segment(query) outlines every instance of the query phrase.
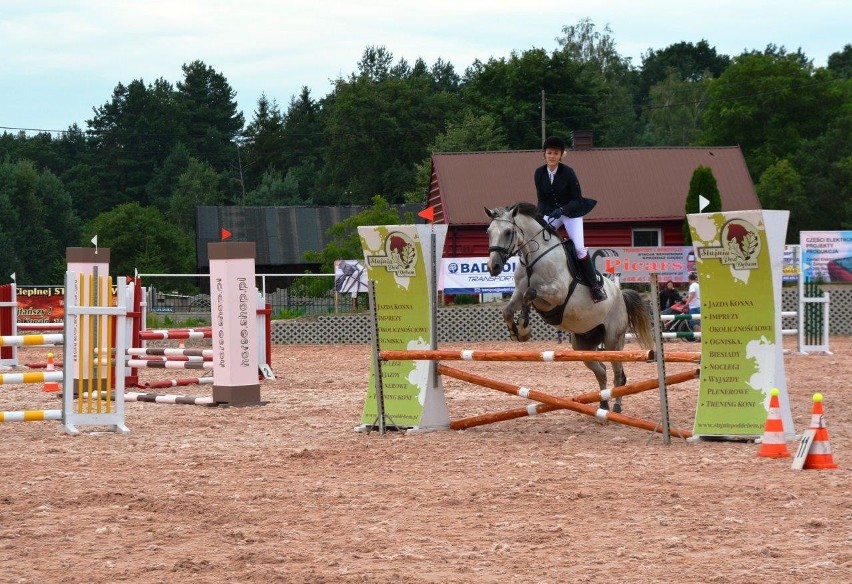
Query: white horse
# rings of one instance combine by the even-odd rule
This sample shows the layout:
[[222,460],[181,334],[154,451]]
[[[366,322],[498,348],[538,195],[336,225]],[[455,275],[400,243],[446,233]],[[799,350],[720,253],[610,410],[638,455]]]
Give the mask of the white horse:
[[[530,311],[531,305],[548,324],[571,333],[571,342],[574,350],[623,350],[627,330],[632,330],[643,349],[652,349],[654,344],[651,320],[646,304],[635,290],[622,290],[612,281],[597,274],[603,281],[607,299],[593,303],[587,284],[579,279],[572,242],[563,239],[545,222],[534,204],[522,202],[512,206],[485,211],[492,220],[488,228],[489,248],[488,270],[493,277],[501,274],[506,260],[517,253],[520,259],[515,275],[515,291],[502,313],[513,341],[525,342],[531,338]],[[602,391],[606,390],[607,370],[602,362],[593,361],[584,363],[594,374]],[[612,362],[614,387],[627,384],[622,362]],[[621,400],[619,396],[613,409],[621,412]],[[600,401],[600,408],[608,409],[608,401]],[[514,314],[520,310],[520,316],[516,319]],[[574,290],[580,283],[582,290]]]

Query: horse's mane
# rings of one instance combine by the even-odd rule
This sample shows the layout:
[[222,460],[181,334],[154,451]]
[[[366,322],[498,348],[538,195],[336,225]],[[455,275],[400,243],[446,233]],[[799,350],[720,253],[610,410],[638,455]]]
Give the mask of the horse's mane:
[[542,216],[539,211],[537,206],[531,203],[524,201],[518,202],[515,206],[520,214],[536,218],[540,220]]
[[544,221],[544,218],[537,205],[524,201],[514,204],[517,209],[518,213],[532,218],[533,219],[548,232],[561,237],[558,231]]

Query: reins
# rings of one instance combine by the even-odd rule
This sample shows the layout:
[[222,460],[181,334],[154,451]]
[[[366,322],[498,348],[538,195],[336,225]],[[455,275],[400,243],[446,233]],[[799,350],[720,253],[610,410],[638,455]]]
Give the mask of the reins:
[[[552,246],[547,248],[539,255],[535,257],[530,261],[529,256],[538,252],[542,247],[535,238],[541,235],[544,242],[548,242],[551,237],[558,234],[544,222],[530,216],[532,220],[538,222],[542,229],[530,239],[526,241],[524,229],[513,219],[494,218],[494,221],[512,223],[511,238],[506,246],[488,246],[489,253],[496,252],[500,254],[504,261],[516,253],[519,254],[520,263],[524,266],[528,280],[531,278],[535,264],[553,250],[561,247],[566,255],[567,261],[568,253],[564,241],[560,240]],[[519,232],[521,238],[525,240],[522,245],[516,247]],[[524,251],[530,245],[535,244],[539,249]]]

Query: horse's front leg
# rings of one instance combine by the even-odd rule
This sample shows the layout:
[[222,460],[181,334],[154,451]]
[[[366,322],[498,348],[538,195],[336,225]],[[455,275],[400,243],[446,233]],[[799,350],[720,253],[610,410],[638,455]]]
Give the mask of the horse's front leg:
[[[530,303],[526,301],[526,294],[527,290],[524,284],[516,281],[516,287],[509,302],[503,310],[503,317],[509,331],[510,337],[513,341],[522,342],[528,341],[531,337],[530,314]],[[520,312],[516,320],[515,315],[519,310]]]
[[[607,377],[606,367],[601,361],[584,361],[585,366],[593,372],[598,383],[601,392],[605,391],[607,387],[606,381]],[[609,401],[606,399],[601,399],[599,403],[599,407],[604,410],[609,410]]]

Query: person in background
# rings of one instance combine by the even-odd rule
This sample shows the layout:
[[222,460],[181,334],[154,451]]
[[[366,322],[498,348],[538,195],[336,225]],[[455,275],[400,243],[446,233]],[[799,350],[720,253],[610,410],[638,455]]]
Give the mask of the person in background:
[[[690,314],[700,314],[700,289],[697,280],[697,274],[693,272],[688,275],[689,284],[688,293],[686,301],[688,305]],[[700,321],[694,319],[689,321],[690,328],[695,332],[700,332]]]
[[549,137],[544,141],[543,148],[545,164],[535,170],[534,177],[538,200],[538,209],[544,216],[544,220],[557,230],[561,224],[573,242],[581,271],[585,279],[589,282],[592,299],[596,303],[606,299],[606,294],[603,289],[603,281],[597,279],[596,271],[584,243],[583,217],[593,209],[598,201],[583,197],[578,179],[573,169],[561,162],[565,152],[565,141],[558,137]]
[[675,304],[681,302],[682,298],[680,294],[674,286],[673,281],[668,281],[664,289],[659,292],[659,308],[661,313],[669,309]]

